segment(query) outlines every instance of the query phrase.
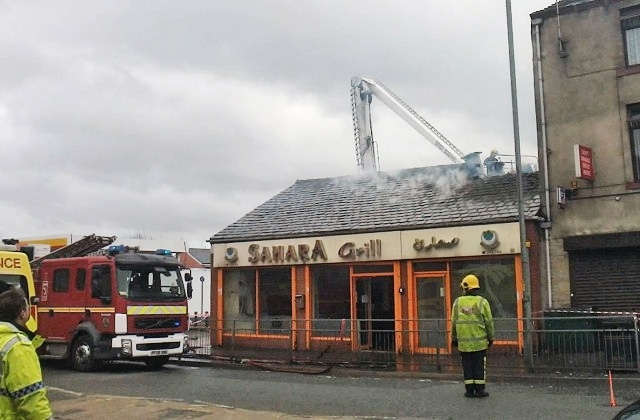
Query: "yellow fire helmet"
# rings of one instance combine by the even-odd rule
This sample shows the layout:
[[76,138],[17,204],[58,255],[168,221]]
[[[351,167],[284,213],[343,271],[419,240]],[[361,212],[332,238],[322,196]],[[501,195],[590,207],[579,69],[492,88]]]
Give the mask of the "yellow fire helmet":
[[464,277],[461,283],[461,286],[464,291],[467,291],[473,289],[478,289],[480,288],[479,279],[474,275],[471,274]]

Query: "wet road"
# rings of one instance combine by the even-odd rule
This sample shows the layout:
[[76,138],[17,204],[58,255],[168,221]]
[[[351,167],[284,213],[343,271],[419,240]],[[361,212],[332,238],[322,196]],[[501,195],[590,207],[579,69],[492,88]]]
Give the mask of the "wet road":
[[50,390],[50,395],[57,419],[124,418],[169,419],[173,418],[228,419],[246,419],[260,417],[264,419],[327,418],[452,419],[610,419],[624,406],[640,396],[640,378],[613,383],[618,407],[610,407],[606,376],[559,381],[553,377],[533,381],[493,382],[488,385],[491,397],[483,399],[467,399],[462,396],[464,388],[460,380],[395,377],[345,372],[311,375],[274,372],[244,368],[236,369],[169,365],[156,372],[148,372],[141,364],[113,364],[99,373],[76,373],[54,365],[44,365],[45,381]]

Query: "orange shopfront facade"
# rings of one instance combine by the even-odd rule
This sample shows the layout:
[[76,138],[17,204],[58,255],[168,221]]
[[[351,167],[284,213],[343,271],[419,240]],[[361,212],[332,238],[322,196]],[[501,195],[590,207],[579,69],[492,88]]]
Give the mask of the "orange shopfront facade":
[[[522,347],[519,321],[523,316],[523,283],[518,222],[413,230],[227,243],[213,243],[212,296],[212,312],[215,318],[212,331],[212,346],[225,347],[317,352],[327,349],[356,352],[366,350],[411,354],[450,353],[449,321],[451,304],[460,293],[459,282],[466,274],[475,273],[481,278],[482,294],[490,301],[500,335],[495,344]],[[532,244],[538,244],[536,226],[531,220],[527,226],[527,240]],[[537,245],[529,249],[532,274],[537,272]],[[539,277],[531,275],[532,291],[539,290]],[[534,310],[539,301],[539,292],[532,294]]]

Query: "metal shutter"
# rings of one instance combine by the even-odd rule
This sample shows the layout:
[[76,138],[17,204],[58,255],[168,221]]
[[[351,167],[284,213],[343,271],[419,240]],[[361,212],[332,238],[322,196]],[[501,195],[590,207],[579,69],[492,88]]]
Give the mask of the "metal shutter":
[[570,276],[572,297],[571,302],[573,308],[603,311],[627,311],[640,312],[640,248],[636,247],[629,248],[613,248],[590,250],[569,251]]

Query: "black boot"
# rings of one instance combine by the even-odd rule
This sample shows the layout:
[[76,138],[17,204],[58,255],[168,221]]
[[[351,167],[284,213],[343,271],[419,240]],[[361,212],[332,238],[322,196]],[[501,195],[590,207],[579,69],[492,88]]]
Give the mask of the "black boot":
[[482,398],[487,397],[490,395],[489,394],[485,389],[485,385],[483,384],[476,384],[474,388],[476,389],[474,391],[475,397]]
[[473,398],[476,396],[474,392],[474,385],[472,384],[465,384],[466,393],[463,395],[468,398]]

